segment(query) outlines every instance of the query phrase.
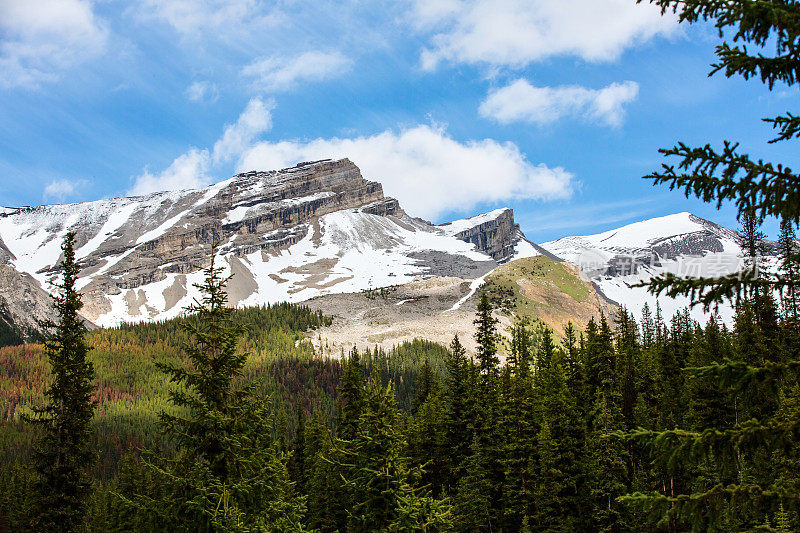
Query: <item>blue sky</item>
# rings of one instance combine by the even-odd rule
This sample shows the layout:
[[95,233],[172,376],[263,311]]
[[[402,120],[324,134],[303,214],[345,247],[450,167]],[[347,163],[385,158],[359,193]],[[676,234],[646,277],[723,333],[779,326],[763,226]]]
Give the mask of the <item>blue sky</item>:
[[639,178],[662,164],[657,149],[681,140],[691,144],[720,144],[723,139],[741,140],[743,152],[797,166],[797,155],[790,146],[766,145],[772,131],[759,120],[797,107],[798,90],[779,86],[770,92],[758,82],[707,76],[718,36],[707,26],[685,27],[634,0],[482,0],[262,2],[257,0],[3,0],[0,4],[0,205],[17,205],[85,201],[172,188],[196,187],[224,179],[241,170],[277,168],[308,159],[348,156],[413,215],[442,222],[509,205],[529,238],[541,242],[566,235],[592,233],[651,217],[687,210],[735,228],[735,213],[690,200]]

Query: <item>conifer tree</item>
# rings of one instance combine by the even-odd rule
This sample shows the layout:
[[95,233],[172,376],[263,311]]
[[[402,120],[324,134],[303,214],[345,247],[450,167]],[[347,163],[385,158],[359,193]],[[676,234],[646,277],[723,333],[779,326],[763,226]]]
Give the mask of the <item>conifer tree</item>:
[[512,329],[511,349],[515,354],[516,367],[513,374],[509,376],[510,381],[507,394],[503,402],[502,416],[500,422],[504,444],[502,452],[504,485],[502,498],[503,504],[503,530],[518,530],[521,526],[522,522],[532,511],[532,501],[535,485],[536,437],[536,419],[533,383],[530,371],[531,332],[524,322],[518,322]]
[[339,396],[338,402],[339,412],[339,422],[337,430],[337,437],[348,441],[354,437],[357,426],[357,422],[362,412],[364,389],[364,380],[362,376],[361,360],[358,349],[354,346],[344,364],[344,372],[341,383],[337,389]]
[[469,384],[470,362],[467,358],[465,350],[456,334],[450,346],[450,355],[446,362],[447,369],[445,398],[446,412],[445,444],[449,452],[449,460],[446,466],[448,471],[446,486],[446,490],[449,494],[453,493],[463,470],[464,462],[469,454],[469,447],[472,440],[470,425],[472,418],[470,398],[474,391],[470,390]]
[[27,419],[42,428],[41,438],[35,450],[34,463],[36,473],[34,490],[35,500],[31,525],[36,531],[75,531],[80,527],[84,517],[91,484],[87,469],[92,460],[90,424],[94,411],[92,396],[94,389],[94,371],[92,363],[87,360],[88,349],[85,338],[86,328],[79,313],[83,305],[79,294],[75,288],[79,270],[75,260],[75,233],[69,232],[62,243],[62,280],[56,287],[58,291],[53,298],[56,322],[43,322],[42,327],[49,332],[43,345],[51,367],[52,382],[45,392],[46,406],[35,410],[35,416]]
[[535,441],[538,464],[535,478],[533,515],[538,528],[544,531],[575,531],[580,525],[580,520],[588,518],[583,516],[579,498],[582,473],[583,442],[584,434],[577,405],[577,399],[568,388],[565,367],[565,353],[556,349],[548,367],[542,370],[541,387],[536,393],[542,397],[541,419]]
[[479,385],[472,393],[475,399],[474,417],[470,420],[472,437],[469,457],[465,462],[467,472],[459,481],[454,502],[456,521],[463,527],[482,524],[482,528],[498,528],[502,519],[501,502],[503,482],[503,470],[501,460],[503,439],[500,431],[499,416],[501,411],[500,398],[499,359],[497,355],[497,320],[492,314],[492,308],[487,295],[484,291],[477,307],[475,339],[477,343],[477,366]]
[[488,387],[497,376],[499,361],[497,354],[497,320],[492,314],[493,310],[485,290],[481,295],[477,309],[477,315],[474,323],[476,326],[475,338],[477,343],[477,352],[476,356],[481,376],[481,383],[484,388]]
[[337,456],[333,446],[333,438],[329,427],[320,412],[311,415],[307,429],[307,441],[305,462],[307,473],[308,523],[311,528],[326,531],[345,530],[347,523],[347,506],[350,502],[343,493],[341,470],[335,462]]
[[436,379],[431,366],[430,359],[426,358],[419,372],[417,379],[417,388],[412,407],[412,412],[416,412],[424,403],[430,394],[435,391],[436,385]]
[[434,378],[431,383],[430,392],[425,395],[425,399],[407,428],[408,454],[413,463],[421,468],[421,484],[429,487],[434,497],[440,496],[446,483],[446,474],[448,451],[446,447],[446,425],[447,417],[444,398]]
[[645,302],[642,309],[642,316],[641,331],[642,329],[641,337],[642,335],[641,343],[642,347],[646,349],[651,347],[655,341],[655,323],[651,313],[650,308],[647,302]]
[[[794,513],[800,501],[800,485],[784,474],[777,476],[770,457],[791,455],[797,446],[800,420],[781,417],[779,396],[784,383],[796,381],[799,364],[797,344],[786,350],[788,360],[776,360],[774,339],[777,331],[772,291],[785,289],[793,282],[785,277],[763,275],[755,261],[745,271],[717,278],[684,278],[666,274],[647,283],[654,294],[683,295],[708,308],[723,300],[738,301],[736,334],[738,347],[733,357],[688,369],[689,379],[712,380],[734,399],[734,409],[744,417],[735,416],[731,426],[719,421],[698,430],[674,429],[659,431],[637,430],[628,436],[649,447],[657,461],[673,471],[683,465],[696,468],[703,464],[712,465],[716,475],[705,484],[688,487],[684,492],[655,491],[630,495],[625,500],[646,508],[661,526],[683,523],[694,531],[767,529],[780,504],[788,505]],[[719,206],[730,201],[735,205],[743,225],[745,252],[752,257],[758,257],[759,223],[769,216],[797,223],[800,218],[800,178],[786,165],[763,162],[739,151],[739,144],[725,140],[720,151],[709,146],[693,148],[682,143],[661,152],[668,157],[678,157],[678,165],[667,165],[647,178]],[[720,38],[733,38],[733,44],[725,40],[716,47],[718,61],[711,72],[760,80],[772,89],[776,83],[797,85],[800,62],[797,43],[800,38],[800,5],[795,1],[652,0],[663,10],[677,13],[679,20],[691,23],[708,20],[718,29]],[[779,132],[771,142],[789,141],[800,136],[800,117],[790,114],[764,120]],[[771,54],[766,53],[765,45],[775,51]]]
[[421,470],[410,466],[407,458],[402,455],[403,443],[399,425],[399,417],[391,384],[384,388],[377,372],[373,372],[363,398],[363,409],[358,421],[356,433],[352,441],[342,443],[346,474],[345,486],[350,494],[352,505],[348,512],[348,530],[359,532],[384,531],[397,531],[407,527],[411,530],[422,530],[423,525],[437,531],[444,529],[448,523],[449,508],[446,503],[433,498],[426,487],[418,487]]
[[784,316],[791,321],[793,325],[797,326],[800,309],[800,250],[798,246],[794,223],[790,220],[783,218],[780,223],[780,232],[778,240],[781,263],[782,278],[786,280],[786,286],[782,294]]
[[175,414],[162,413],[161,421],[165,431],[177,444],[178,454],[174,460],[154,459],[148,463],[164,495],[156,499],[149,490],[125,501],[158,517],[161,527],[183,531],[241,531],[265,529],[300,530],[305,510],[304,499],[295,494],[282,456],[278,455],[272,437],[272,421],[263,399],[256,398],[253,386],[236,387],[248,354],[237,349],[237,341],[243,330],[232,322],[227,300],[226,284],[230,278],[222,276],[223,268],[216,265],[216,247],[212,244],[211,263],[204,271],[204,283],[196,285],[203,297],[188,307],[189,314],[183,324],[191,340],[183,346],[191,366],[159,362],[158,367],[178,386],[169,392],[173,404],[182,409]]

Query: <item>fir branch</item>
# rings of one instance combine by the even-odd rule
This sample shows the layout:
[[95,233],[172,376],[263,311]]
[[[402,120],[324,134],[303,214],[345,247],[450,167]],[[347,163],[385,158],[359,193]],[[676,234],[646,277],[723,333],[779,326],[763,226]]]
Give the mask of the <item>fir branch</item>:
[[768,142],[774,143],[798,137],[800,137],[800,117],[789,112],[784,116],[780,116],[771,119],[769,118],[762,119],[763,121],[772,125],[775,130],[776,128],[779,132],[778,136]]
[[737,153],[738,144],[725,141],[722,151],[718,152],[709,145],[699,148],[692,148],[681,142],[672,148],[658,150],[666,157],[675,156],[681,158],[677,166],[664,164],[662,173],[656,172],[643,177],[653,181],[654,186],[665,184],[672,190],[682,190],[687,198],[693,196],[705,202],[714,202],[718,208],[726,201],[734,202],[740,212],[751,212],[761,220],[769,216],[789,219],[797,222],[800,218],[800,179],[790,168],[780,164],[775,165],[762,160],[754,161],[748,155]]

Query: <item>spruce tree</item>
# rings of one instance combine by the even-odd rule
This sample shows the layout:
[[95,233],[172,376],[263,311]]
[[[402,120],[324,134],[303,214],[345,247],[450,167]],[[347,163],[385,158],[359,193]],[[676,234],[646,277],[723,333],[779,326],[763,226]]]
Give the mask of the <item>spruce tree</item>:
[[794,222],[785,218],[780,221],[780,231],[778,242],[781,259],[781,274],[787,285],[781,295],[782,299],[784,316],[796,327],[800,311],[800,250],[798,246]]
[[477,343],[476,355],[479,386],[472,393],[475,404],[474,416],[471,421],[472,438],[469,457],[465,462],[467,473],[459,481],[454,502],[455,521],[463,527],[472,527],[481,522],[482,528],[497,529],[502,521],[502,504],[503,470],[501,461],[503,441],[498,421],[501,410],[500,399],[499,360],[497,353],[497,320],[492,314],[492,308],[487,295],[484,291],[477,307],[475,339]]
[[446,362],[445,401],[446,413],[445,444],[450,453],[447,468],[447,477],[445,489],[448,494],[452,494],[463,472],[464,463],[469,454],[469,449],[472,439],[470,428],[472,414],[470,398],[474,391],[470,390],[469,380],[470,368],[471,363],[468,359],[464,348],[456,335],[450,345],[450,355]]
[[523,521],[532,511],[532,499],[534,495],[536,450],[536,418],[534,397],[539,391],[534,391],[530,370],[531,332],[524,322],[519,322],[512,328],[512,351],[516,351],[516,367],[513,374],[509,376],[508,392],[504,395],[502,413],[500,424],[504,445],[502,451],[503,463],[503,529],[514,531],[519,529]]
[[179,531],[239,531],[273,529],[301,530],[305,507],[304,499],[297,496],[289,479],[284,459],[277,451],[272,438],[273,423],[264,398],[256,398],[253,386],[237,386],[248,354],[236,348],[242,329],[234,324],[227,303],[226,287],[229,277],[223,277],[223,268],[216,265],[216,247],[212,245],[210,265],[204,269],[204,282],[196,285],[203,297],[190,305],[183,326],[191,339],[183,347],[190,364],[158,363],[159,367],[176,386],[169,392],[172,403],[180,409],[173,413],[162,412],[161,422],[165,432],[177,445],[178,453],[175,459],[153,458],[147,462],[161,493],[155,497],[151,489],[125,501],[158,518],[160,526]]
[[344,363],[344,373],[340,384],[337,389],[338,395],[339,421],[337,431],[337,437],[348,441],[354,437],[357,427],[357,423],[363,409],[364,381],[362,376],[361,357],[355,345]]
[[56,321],[42,323],[43,329],[49,333],[44,342],[44,348],[51,367],[52,382],[45,392],[46,406],[35,410],[35,415],[27,419],[42,428],[41,438],[36,447],[34,458],[36,475],[34,491],[36,500],[31,525],[36,531],[74,531],[80,528],[84,517],[91,484],[87,469],[92,461],[90,422],[93,416],[95,403],[92,399],[94,375],[93,364],[86,359],[89,351],[85,338],[86,328],[79,312],[83,304],[75,286],[79,271],[75,258],[75,233],[69,232],[62,243],[62,280],[56,287],[58,291],[53,298]]
[[475,339],[477,343],[477,352],[476,357],[480,372],[482,385],[488,388],[497,375],[499,364],[499,359],[497,355],[497,342],[498,338],[497,329],[497,320],[492,313],[493,310],[485,290],[481,295],[477,308],[477,315],[474,321],[476,328]]
[[582,513],[579,497],[582,473],[583,442],[584,434],[575,397],[568,388],[565,367],[565,353],[556,349],[548,367],[542,370],[541,387],[535,393],[541,396],[541,418],[535,442],[538,465],[531,483],[534,493],[534,514],[536,527],[543,531],[574,531],[579,527]]
[[595,387],[592,396],[593,400],[588,423],[588,464],[590,479],[589,485],[591,501],[593,505],[591,517],[595,531],[616,531],[627,527],[624,514],[616,500],[626,492],[627,466],[629,462],[628,452],[616,433],[624,428],[623,401],[621,390],[621,380],[618,371],[617,356],[613,343],[611,330],[603,315],[593,337],[587,343],[588,360],[592,361]]
[[352,503],[348,511],[347,530],[358,532],[385,531],[419,531],[429,527],[432,532],[447,529],[449,508],[446,502],[433,498],[427,486],[421,485],[420,478],[422,473],[418,467],[411,466],[408,458],[403,455],[404,444],[400,428],[399,414],[391,384],[384,387],[377,372],[374,370],[363,397],[363,409],[358,420],[355,436],[350,442],[340,442],[344,482]]

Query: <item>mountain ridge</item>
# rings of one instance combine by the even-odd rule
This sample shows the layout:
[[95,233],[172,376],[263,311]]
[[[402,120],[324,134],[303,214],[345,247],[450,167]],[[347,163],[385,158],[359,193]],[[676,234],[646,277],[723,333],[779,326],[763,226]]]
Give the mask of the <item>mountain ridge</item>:
[[[0,261],[18,271],[20,279],[33,278],[44,291],[57,275],[61,241],[68,230],[78,232],[76,254],[81,270],[78,288],[84,295],[86,318],[100,325],[116,325],[124,321],[154,320],[175,317],[193,297],[193,283],[199,281],[199,267],[206,262],[213,235],[219,240],[218,250],[230,273],[236,274],[230,293],[232,305],[257,305],[280,300],[299,301],[330,292],[350,292],[409,281],[420,275],[453,275],[469,279],[478,277],[512,257],[518,241],[528,256],[538,253],[513,221],[513,211],[507,209],[453,231],[405,214],[396,199],[384,196],[381,184],[364,178],[351,160],[314,161],[275,171],[242,173],[204,189],[155,193],[137,197],[109,199],[86,203],[3,209],[0,213]],[[23,299],[17,293],[9,301]]]
[[[658,299],[642,287],[630,287],[660,274],[670,273],[682,276],[703,276],[712,277],[734,273],[742,269],[744,255],[737,232],[686,211],[627,224],[619,228],[591,235],[569,236],[544,243],[540,246],[565,260],[574,264],[609,298],[640,317],[645,302],[653,312],[658,301],[666,318],[670,317],[681,308],[688,307],[691,302],[684,297]],[[768,255],[763,259],[763,266],[771,271],[777,268],[774,243],[767,242]],[[717,310],[720,317],[730,324],[733,314],[733,307],[725,302]],[[704,320],[708,315],[699,307],[693,307],[690,312],[695,319]]]
[[[654,308],[655,299],[644,290],[627,287],[664,272],[680,273],[690,266],[702,275],[731,273],[739,267],[741,252],[736,232],[686,212],[649,219],[593,235],[569,236],[538,245],[526,238],[509,207],[438,225],[407,214],[396,199],[384,196],[381,184],[364,178],[357,166],[348,159],[304,162],[282,170],[245,172],[202,189],[164,192],[90,202],[0,209],[0,271],[8,313],[26,330],[34,329],[37,319],[46,318],[50,285],[57,277],[61,241],[68,230],[78,232],[76,254],[81,270],[78,287],[84,296],[86,320],[102,326],[175,317],[196,296],[193,284],[200,281],[200,267],[206,263],[212,238],[218,238],[218,251],[229,274],[235,275],[228,290],[232,306],[245,306],[286,301],[299,302],[330,294],[353,293],[434,277],[465,280],[472,289],[462,297],[471,298],[483,278],[500,265],[517,259],[542,255],[578,266],[576,273],[606,299],[638,314],[646,301]],[[690,302],[680,299],[662,303],[666,317]],[[728,307],[722,317],[729,319],[732,312]]]

